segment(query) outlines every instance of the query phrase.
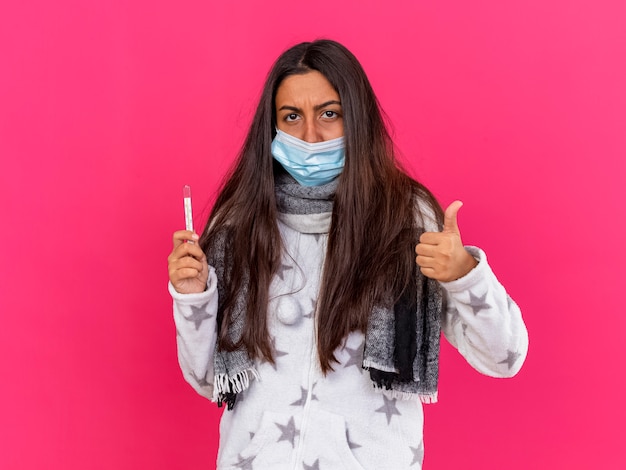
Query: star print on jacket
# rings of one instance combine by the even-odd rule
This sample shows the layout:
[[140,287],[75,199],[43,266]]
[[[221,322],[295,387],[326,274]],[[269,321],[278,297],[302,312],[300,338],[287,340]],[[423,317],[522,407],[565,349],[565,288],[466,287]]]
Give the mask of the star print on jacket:
[[517,305],[509,295],[507,293],[507,306],[510,310],[513,306],[516,306]]
[[290,353],[283,351],[279,350],[276,346],[276,338],[272,336],[271,340],[273,355],[274,362],[272,363],[268,361],[264,358],[260,359],[260,363],[264,364],[268,364],[277,372],[277,367],[278,359],[282,357],[286,356]]
[[206,308],[207,302],[199,307],[191,305],[190,306],[192,313],[191,315],[185,317],[186,320],[194,323],[196,331],[199,330],[200,326],[202,322],[208,319],[212,318],[212,314],[207,312],[205,308]]
[[492,307],[486,301],[487,293],[485,293],[481,296],[475,296],[470,290],[469,295],[470,298],[469,303],[473,311],[474,315],[476,315],[482,310],[488,310]]
[[[308,394],[308,390],[306,388],[302,387],[301,388],[301,397],[297,400],[291,403],[290,402],[290,406],[304,406],[306,402]],[[311,391],[311,400],[313,401],[317,401],[318,399],[316,396],[313,392],[314,389],[316,384],[313,384]]]
[[450,319],[450,325],[454,325],[460,321],[460,315],[458,310],[456,307],[452,307],[454,308],[450,309],[448,314]]
[[350,437],[349,436],[349,431],[350,430],[346,429],[346,440],[350,449],[354,450],[355,449],[362,447],[362,446],[351,441]]
[[276,371],[277,371],[277,363],[278,363],[277,359],[288,355],[289,353],[283,351],[277,350],[279,349],[274,348],[273,353],[274,362],[272,363],[264,359],[261,360],[262,363],[266,363],[270,364],[272,368]]
[[252,463],[256,456],[252,456],[245,458],[245,459],[240,456],[242,455],[238,455],[238,460],[235,464],[236,467],[241,469],[244,470],[253,470]]
[[303,469],[306,470],[320,470],[319,461],[319,459],[316,459],[314,463],[312,465],[308,465],[305,463],[303,463]]
[[396,406],[396,399],[389,398],[385,395],[381,394],[384,401],[384,405],[374,411],[386,414],[387,424],[390,424],[393,415],[397,415],[400,416],[401,414]]
[[212,385],[212,383],[208,381],[207,377],[208,375],[208,371],[205,372],[204,376],[200,377],[196,375],[194,371],[191,371],[191,374],[194,379],[198,384],[199,386],[204,387]]
[[294,269],[293,266],[290,266],[283,263],[279,268],[277,271],[276,275],[283,281],[285,280],[285,276],[286,272]]
[[520,353],[508,350],[507,353],[507,358],[497,363],[500,364],[507,364],[508,368],[511,369],[511,368],[515,363],[521,355]]
[[299,435],[299,431],[296,429],[294,417],[291,417],[288,422],[286,426],[279,423],[273,423],[281,430],[281,436],[278,438],[277,443],[283,441],[288,441],[295,448],[295,438]]
[[356,348],[350,348],[346,346],[342,349],[347,352],[350,358],[344,363],[343,367],[345,368],[349,367],[353,365],[357,367],[360,371],[363,361],[363,346]]
[[413,454],[413,459],[409,466],[413,466],[416,464],[422,465],[420,464],[423,460],[424,453],[423,442],[420,442],[418,446],[416,447],[409,447],[409,448]]
[[315,313],[317,304],[317,300],[314,298],[312,298],[310,299],[311,305],[309,312],[309,313],[301,315],[305,318],[309,319],[313,318],[313,317]]

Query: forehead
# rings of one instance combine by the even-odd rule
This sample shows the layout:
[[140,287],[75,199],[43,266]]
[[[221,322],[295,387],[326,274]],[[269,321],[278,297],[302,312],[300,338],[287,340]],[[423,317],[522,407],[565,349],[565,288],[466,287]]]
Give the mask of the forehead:
[[331,100],[339,100],[339,96],[337,92],[323,74],[317,71],[311,71],[304,74],[291,75],[284,79],[277,90],[276,97],[276,106],[279,107],[283,105],[292,105],[296,106],[309,104],[316,105]]

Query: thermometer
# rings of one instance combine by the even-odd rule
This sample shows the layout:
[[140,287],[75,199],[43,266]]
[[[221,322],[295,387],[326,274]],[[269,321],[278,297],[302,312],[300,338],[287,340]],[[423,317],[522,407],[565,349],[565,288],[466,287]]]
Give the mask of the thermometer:
[[192,205],[191,198],[191,189],[189,185],[185,185],[183,190],[184,196],[184,202],[185,224],[185,228],[189,231],[193,231]]

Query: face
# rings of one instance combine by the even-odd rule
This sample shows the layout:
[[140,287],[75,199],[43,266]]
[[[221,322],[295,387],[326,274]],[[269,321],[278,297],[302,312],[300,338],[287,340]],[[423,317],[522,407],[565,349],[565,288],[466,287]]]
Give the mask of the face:
[[343,136],[343,118],[341,102],[338,94],[327,79],[320,72],[312,71],[305,74],[292,75],[283,80],[277,91],[275,101],[277,128],[284,132],[309,143],[315,143],[333,139]]

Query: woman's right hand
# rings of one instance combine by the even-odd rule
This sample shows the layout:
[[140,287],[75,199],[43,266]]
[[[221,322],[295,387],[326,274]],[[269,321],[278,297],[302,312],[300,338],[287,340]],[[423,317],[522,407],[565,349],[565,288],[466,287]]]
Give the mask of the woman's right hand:
[[168,269],[170,281],[177,292],[183,294],[198,293],[203,292],[206,288],[208,277],[208,265],[206,257],[198,243],[199,237],[195,232],[184,230],[173,233],[173,250],[168,257]]

